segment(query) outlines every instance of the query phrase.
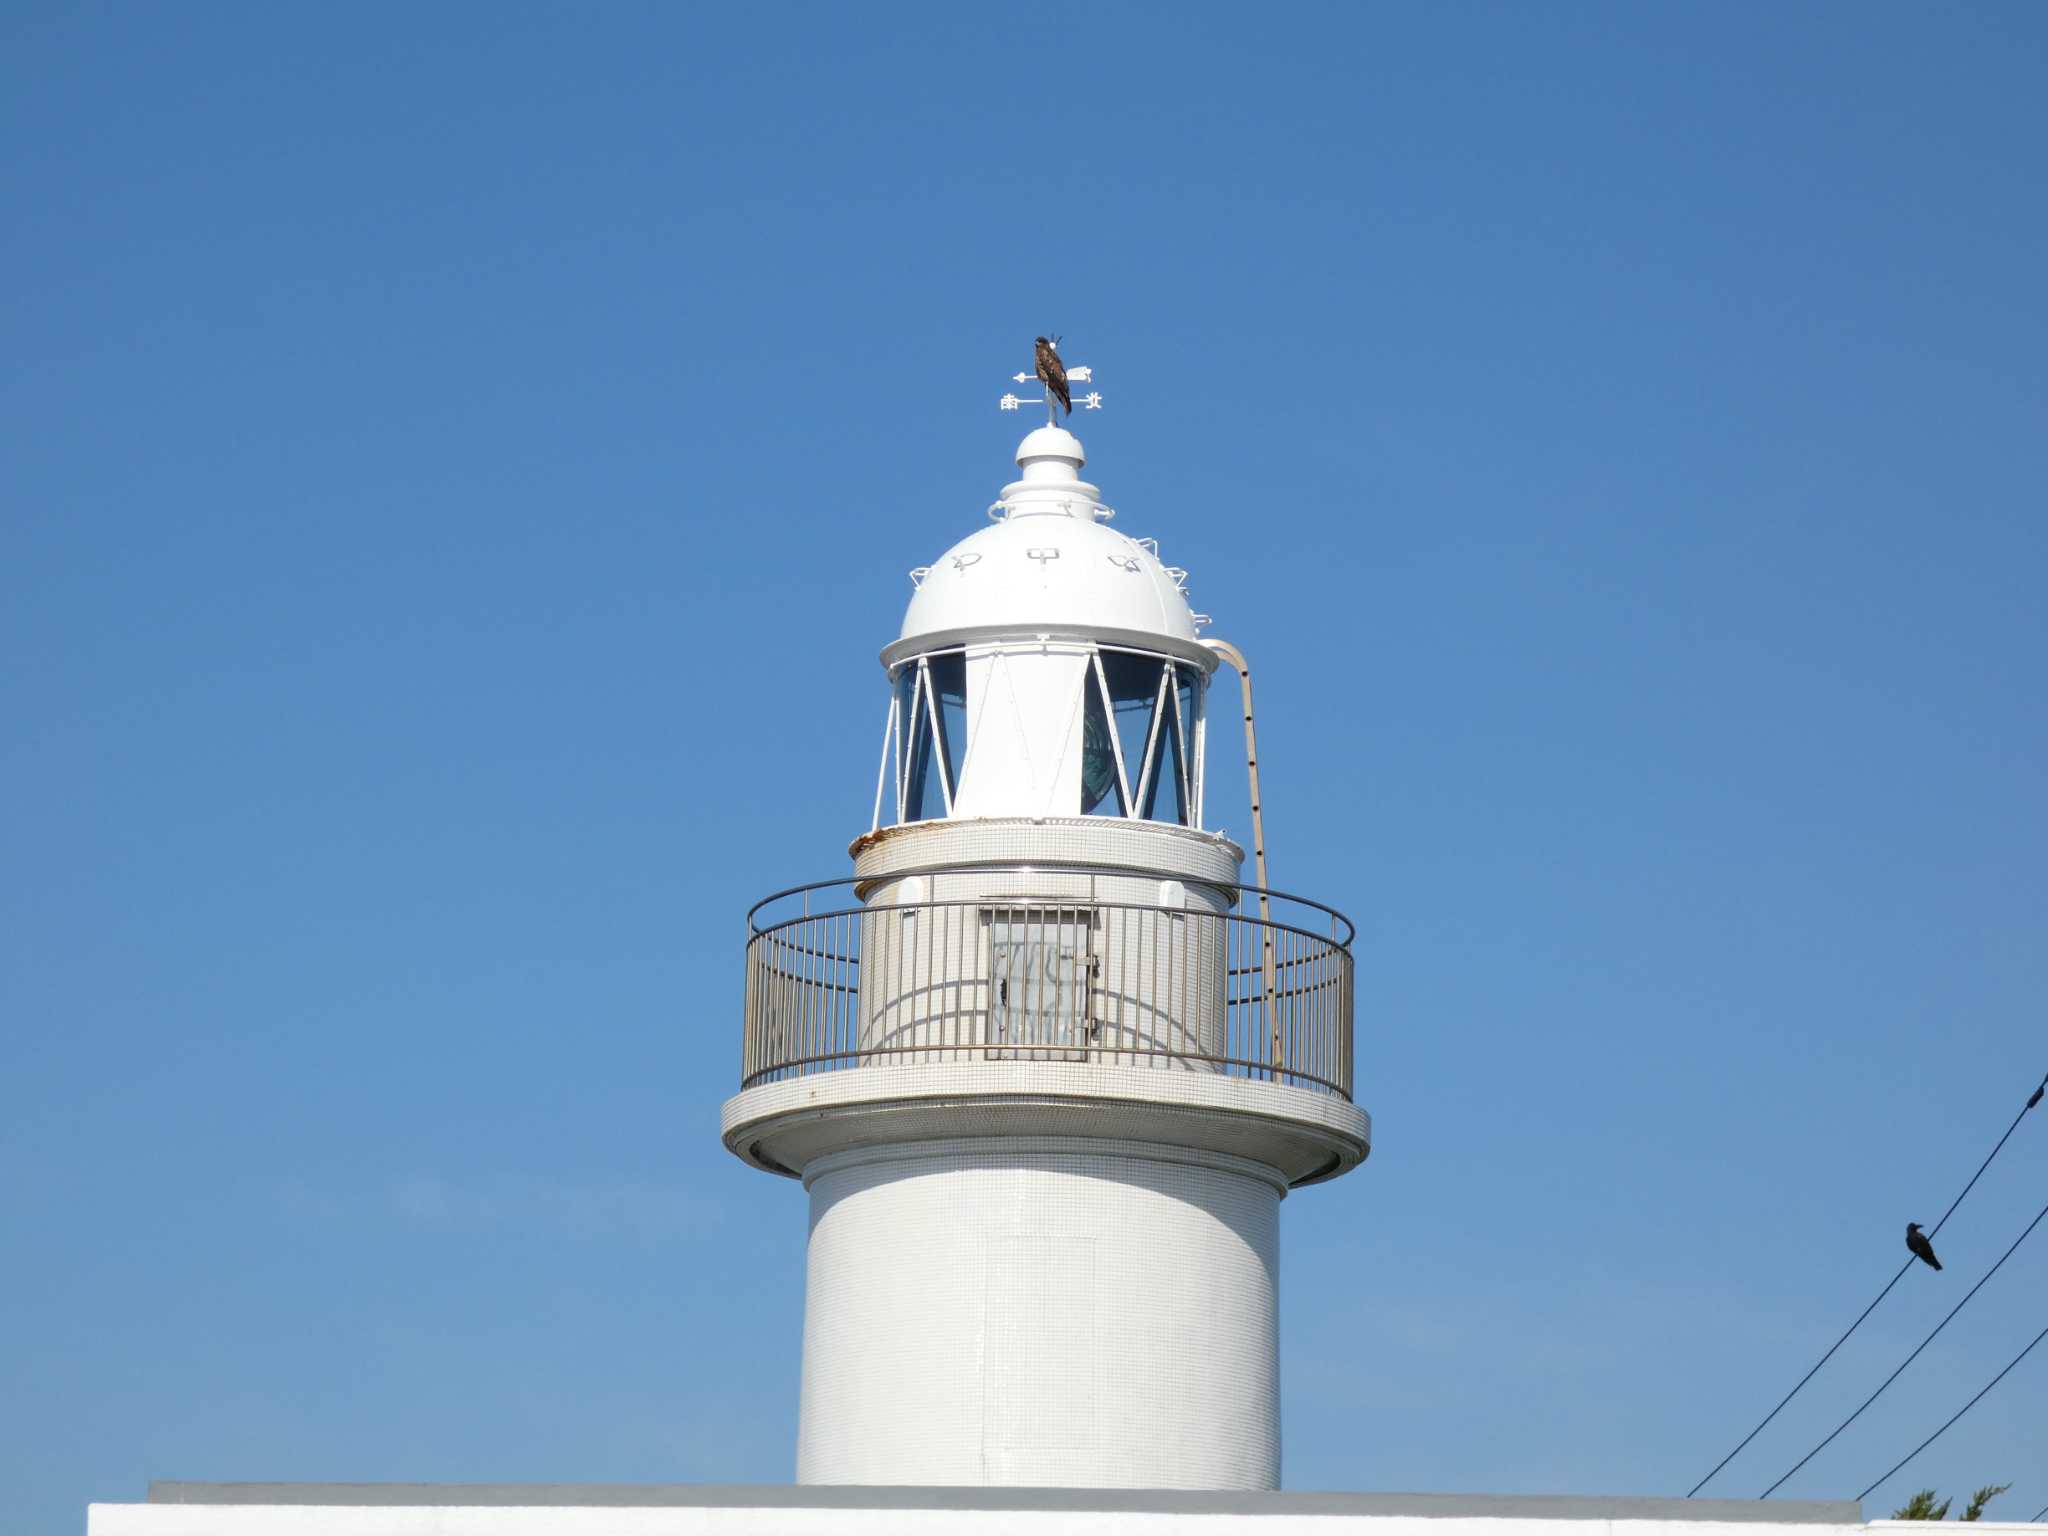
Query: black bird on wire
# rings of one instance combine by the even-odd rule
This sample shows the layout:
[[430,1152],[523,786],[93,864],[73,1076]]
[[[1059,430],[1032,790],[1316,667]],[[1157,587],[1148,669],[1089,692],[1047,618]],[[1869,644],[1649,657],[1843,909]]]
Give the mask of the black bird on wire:
[[1065,368],[1057,353],[1058,337],[1037,336],[1035,340],[1035,364],[1037,377],[1043,382],[1051,399],[1057,400],[1067,414],[1071,414],[1071,396]]
[[1936,1256],[1929,1238],[1922,1232],[1918,1223],[1908,1223],[1906,1230],[1906,1243],[1913,1254],[1939,1272],[1943,1267]]

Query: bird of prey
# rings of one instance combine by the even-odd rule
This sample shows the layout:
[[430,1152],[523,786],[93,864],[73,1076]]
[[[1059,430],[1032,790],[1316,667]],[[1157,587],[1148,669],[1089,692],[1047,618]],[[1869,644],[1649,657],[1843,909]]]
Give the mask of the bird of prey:
[[1943,1268],[1927,1236],[1923,1234],[1918,1223],[1908,1223],[1906,1230],[1906,1244],[1914,1255],[1937,1271]]
[[1037,377],[1045,384],[1049,398],[1057,400],[1067,413],[1071,414],[1071,397],[1065,368],[1057,353],[1058,337],[1037,336],[1035,340],[1035,360]]

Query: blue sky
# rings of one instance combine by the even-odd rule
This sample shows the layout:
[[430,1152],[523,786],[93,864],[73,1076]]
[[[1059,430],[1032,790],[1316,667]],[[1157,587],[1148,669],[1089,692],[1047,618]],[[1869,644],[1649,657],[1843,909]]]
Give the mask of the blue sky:
[[[1090,472],[1257,666],[1274,878],[1360,920],[1358,1077],[1378,1138],[1367,1168],[1284,1207],[1286,1477],[1292,1487],[1683,1493],[1892,1273],[1905,1220],[1934,1220],[2048,1066],[2043,668],[2048,488],[2048,11],[2011,5],[763,8],[9,6],[0,16],[0,410],[0,1253],[0,1525],[59,1533],[154,1478],[774,1480],[791,1475],[801,1300],[803,1197],[722,1152],[715,1113],[737,1078],[742,913],[768,889],[837,874],[867,815],[885,687],[875,660],[911,591],[904,574],[977,526],[1021,430],[992,403],[1041,328],[1100,370]],[[1709,1491],[1754,1495],[1860,1399],[2048,1199],[2048,1123],[2036,1112],[1941,1237],[1948,1272],[1912,1274],[1839,1359]],[[1886,1397],[1782,1492],[1849,1496],[1905,1452],[2047,1323],[2048,1239],[2037,1235]],[[2048,1357],[2035,1356],[1872,1504],[2009,1479],[2009,1519],[2048,1503]]]

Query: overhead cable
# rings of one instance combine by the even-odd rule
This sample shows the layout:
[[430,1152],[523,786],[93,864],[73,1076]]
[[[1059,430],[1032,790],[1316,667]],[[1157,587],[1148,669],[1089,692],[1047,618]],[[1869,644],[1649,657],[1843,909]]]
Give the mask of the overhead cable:
[[1873,1393],[1791,1468],[1757,1497],[1766,1498],[1830,1443],[1881,1395],[1968,1303],[2048,1214],[2048,1204],[2042,1209],[2000,1258]]
[[[2048,1336],[2048,1326],[2044,1328],[2024,1349],[1938,1429],[1857,1496],[1859,1501],[1895,1474],[1937,1439],[1966,1413]],[[2048,1512],[2047,1507],[2033,1518],[2038,1521]]]
[[[1693,1497],[1759,1434],[1818,1372],[1886,1297],[1916,1260],[1910,1257],[1874,1299],[1771,1411],[1687,1493],[1686,1497]],[[2003,1147],[2025,1114],[2039,1104],[2048,1088],[2048,1073],[2043,1078],[1999,1140],[1930,1232],[1929,1238],[1938,1233]]]

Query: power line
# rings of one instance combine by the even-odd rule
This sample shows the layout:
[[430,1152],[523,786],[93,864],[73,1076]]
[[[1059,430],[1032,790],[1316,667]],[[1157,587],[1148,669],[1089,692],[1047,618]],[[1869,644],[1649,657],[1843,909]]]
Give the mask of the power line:
[[1967,1304],[2009,1258],[2048,1214],[2048,1204],[2042,1209],[2000,1258],[1873,1393],[1804,1457],[1757,1497],[1766,1498],[1830,1443],[1881,1395]]
[[2044,1506],[2041,1510],[2037,1511],[2035,1515],[2031,1518],[2031,1523],[2041,1522],[2046,1517],[2048,1517],[2048,1506]]
[[[2044,1327],[2026,1347],[1944,1424],[1856,1497],[1859,1501],[1880,1486],[1938,1438],[1994,1387],[2038,1345],[2048,1336],[2048,1327]],[[2045,1508],[2033,1518],[2038,1521],[2048,1510]]]
[[[1705,1476],[1688,1491],[1686,1498],[1693,1497],[1759,1434],[1818,1372],[1885,1298],[1916,1261],[1911,1255],[1878,1295],[1773,1409]],[[2042,1080],[1991,1151],[1929,1233],[1930,1238],[1939,1232],[2001,1150],[2025,1114],[2039,1104],[2048,1088],[2048,1073]]]
[[1917,1260],[1911,1255],[1878,1295],[1785,1396],[1714,1469],[1693,1486],[1685,1497],[1692,1497],[1760,1433],[1828,1361],[1885,1298]]

